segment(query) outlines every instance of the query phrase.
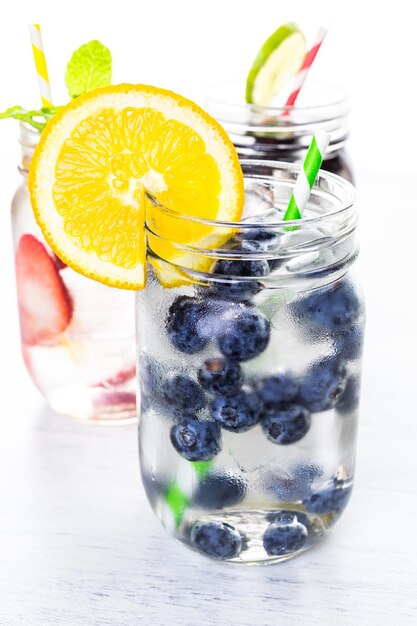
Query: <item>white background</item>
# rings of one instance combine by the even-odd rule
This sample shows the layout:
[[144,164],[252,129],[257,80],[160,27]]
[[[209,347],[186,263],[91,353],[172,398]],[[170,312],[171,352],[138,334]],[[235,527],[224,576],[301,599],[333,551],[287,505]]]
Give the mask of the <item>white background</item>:
[[[403,0],[387,3],[352,0],[309,0],[285,2],[277,0],[209,0],[205,2],[185,0],[133,0],[49,2],[23,0],[18,2],[5,2],[0,26],[0,48],[1,70],[0,109],[17,103],[27,107],[38,106],[39,99],[26,23],[35,21],[41,23],[55,103],[66,101],[64,78],[66,64],[75,48],[92,39],[100,39],[113,53],[115,82],[142,82],[170,88],[195,99],[200,98],[207,84],[232,78],[243,81],[260,45],[277,26],[287,21],[297,21],[311,43],[320,25],[330,30],[310,76],[341,85],[350,93],[352,103],[352,152],[358,167],[372,168],[389,167],[398,170],[415,169],[415,157],[417,94],[414,83],[416,56],[415,49],[416,27],[412,2]],[[2,141],[1,150],[8,162],[13,139],[11,135],[6,147]]]
[[255,0],[196,2],[152,0],[85,2],[7,2],[0,21],[0,110],[15,104],[38,107],[39,99],[27,28],[29,22],[41,22],[55,103],[65,102],[64,72],[73,50],[90,39],[100,39],[113,51],[115,82],[143,82],[170,88],[200,101],[205,85],[231,77],[243,81],[260,44],[281,23],[295,19],[311,40],[321,24],[330,30],[311,74],[346,88],[352,103],[350,153],[357,173],[362,252],[357,266],[366,293],[368,313],[357,481],[353,499],[337,531],[318,549],[281,567],[255,570],[225,569],[186,552],[165,537],[146,506],[139,484],[134,429],[90,429],[49,414],[25,374],[20,358],[10,232],[9,203],[19,179],[16,169],[18,154],[16,123],[0,121],[0,392],[0,625],[131,626],[139,624],[212,625],[328,624],[411,625],[417,621],[415,590],[417,584],[415,442],[417,436],[415,252],[417,223],[416,168],[415,23],[411,2],[386,3]]

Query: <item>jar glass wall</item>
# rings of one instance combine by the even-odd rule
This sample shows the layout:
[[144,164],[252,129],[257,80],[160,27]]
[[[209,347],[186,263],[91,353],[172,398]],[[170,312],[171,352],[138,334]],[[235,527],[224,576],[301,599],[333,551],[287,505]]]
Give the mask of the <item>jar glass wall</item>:
[[12,201],[12,224],[15,253],[16,276],[23,358],[30,376],[50,405],[55,411],[83,420],[109,423],[136,420],[134,296],[131,292],[112,289],[81,276],[61,262],[47,245],[34,218],[27,186],[27,175],[32,155],[39,139],[39,133],[21,125],[20,140],[22,148],[22,162],[19,168],[23,179]]
[[214,85],[207,90],[205,96],[205,107],[210,114],[218,120],[227,131],[235,146],[240,157],[244,159],[264,159],[294,163],[303,161],[314,133],[321,130],[330,133],[330,141],[322,166],[324,170],[334,173],[352,182],[354,177],[352,167],[346,149],[346,144],[349,136],[348,125],[349,101],[344,91],[334,85],[307,80],[303,87],[295,105],[291,107],[269,106],[269,107],[250,105],[244,102],[242,84],[232,81]]
[[138,347],[141,376],[140,462],[143,480],[151,506],[169,533],[197,551],[217,559],[247,564],[285,560],[310,547],[333,526],[348,502],[353,482],[364,314],[363,301],[350,269],[358,253],[353,186],[340,178],[321,171],[301,222],[281,222],[299,170],[294,164],[242,161],[245,178],[245,210],[241,224],[209,222],[175,214],[148,198],[147,217],[149,270],[146,290],[137,293]]

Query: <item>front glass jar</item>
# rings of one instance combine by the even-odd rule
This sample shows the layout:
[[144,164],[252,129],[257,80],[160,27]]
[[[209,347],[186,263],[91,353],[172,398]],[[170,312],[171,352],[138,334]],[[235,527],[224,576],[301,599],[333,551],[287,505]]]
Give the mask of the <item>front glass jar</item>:
[[205,100],[205,107],[210,114],[218,120],[227,131],[235,146],[240,158],[276,160],[294,163],[303,161],[314,133],[324,131],[330,133],[330,140],[322,166],[324,170],[334,173],[353,183],[353,172],[346,150],[346,143],[349,136],[347,120],[349,111],[349,101],[343,90],[330,84],[312,81],[306,81],[294,107],[272,106],[268,107],[251,105],[244,103],[241,84],[233,82],[220,83],[207,90]]
[[16,276],[23,358],[30,376],[50,405],[56,411],[82,420],[111,423],[136,419],[134,297],[131,292],[115,290],[85,278],[63,264],[49,248],[34,218],[27,186],[27,176],[31,158],[40,134],[22,125],[20,131],[20,143],[22,147],[22,162],[19,169],[23,179],[12,200],[12,225],[14,241]]
[[139,358],[141,377],[140,461],[143,481],[150,503],[164,526],[173,536],[199,552],[215,559],[249,564],[285,560],[309,548],[335,524],[349,500],[353,482],[364,315],[363,301],[350,269],[358,254],[353,188],[347,181],[321,170],[301,222],[282,222],[300,166],[281,163],[242,161],[245,178],[245,207],[241,223],[208,222],[175,214],[148,198],[147,219],[149,269],[146,289],[137,295]]

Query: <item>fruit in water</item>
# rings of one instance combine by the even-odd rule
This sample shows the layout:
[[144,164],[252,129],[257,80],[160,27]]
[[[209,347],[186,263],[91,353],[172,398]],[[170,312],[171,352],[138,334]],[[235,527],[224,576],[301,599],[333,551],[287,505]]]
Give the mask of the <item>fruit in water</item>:
[[334,343],[336,352],[341,359],[350,360],[358,359],[362,355],[363,345],[363,328],[359,325],[355,325],[354,327],[337,335]]
[[259,422],[261,414],[261,406],[258,398],[255,393],[242,391],[236,395],[231,397],[227,396],[219,396],[214,399],[211,405],[211,415],[221,426],[227,430],[234,432],[244,432]]
[[174,412],[178,415],[182,417],[189,415],[193,416],[206,405],[206,398],[204,393],[200,386],[193,380],[189,377],[184,375],[171,375],[164,380],[162,386],[162,392],[166,404],[173,408]]
[[245,496],[246,490],[244,481],[238,474],[224,473],[216,473],[208,475],[201,480],[195,493],[193,499],[194,504],[198,507],[206,509],[220,509],[238,504]]
[[314,492],[307,498],[303,502],[305,509],[309,512],[321,515],[331,513],[338,516],[340,515],[346,506],[351,494],[351,487],[344,487],[340,485],[336,485],[326,489]]
[[267,412],[276,410],[282,407],[282,405],[294,401],[298,392],[299,384],[294,375],[289,372],[281,372],[264,378],[256,383],[256,388],[259,394],[260,399],[263,405],[263,411]]
[[173,346],[181,352],[189,354],[193,354],[202,350],[207,343],[208,339],[199,333],[198,324],[204,313],[204,308],[202,303],[193,298],[186,296],[178,296],[170,306],[166,320],[166,328],[169,339]]
[[207,461],[215,457],[221,449],[221,434],[219,425],[214,422],[201,421],[191,418],[185,418],[171,428],[170,437],[173,446],[181,456],[190,461]]
[[136,367],[134,364],[130,367],[119,371],[117,373],[100,382],[93,386],[97,386],[107,388],[116,387],[122,385],[136,377]]
[[107,408],[112,411],[121,410],[124,408],[130,409],[136,407],[136,394],[132,392],[116,391],[112,391],[110,392],[100,393],[94,396],[93,401],[94,406],[101,409]]
[[192,545],[207,556],[218,559],[230,559],[238,556],[242,548],[242,537],[238,531],[232,526],[226,523],[218,522],[197,522],[193,527],[191,531],[191,541]]
[[345,388],[346,384],[347,375],[345,366],[336,359],[326,358],[321,361],[313,363],[302,380],[301,380],[298,399],[302,405],[312,412],[319,412],[328,410],[335,407]]
[[141,411],[143,413],[151,407],[157,405],[160,401],[159,393],[160,383],[160,377],[158,363],[146,352],[142,352],[139,357],[139,368],[140,376],[139,376]]
[[360,399],[360,380],[359,376],[353,375],[347,379],[347,382],[345,388],[343,392],[340,396],[336,405],[336,409],[339,413],[344,414],[350,413],[358,408]]
[[229,298],[235,301],[241,301],[249,299],[261,290],[258,280],[243,280],[247,277],[261,277],[266,276],[270,273],[270,268],[267,261],[260,259],[251,259],[250,254],[255,252],[253,248],[248,242],[244,242],[239,245],[236,245],[230,250],[230,254],[246,256],[250,258],[241,258],[237,259],[229,258],[220,259],[216,261],[210,270],[212,274],[219,275],[219,277],[228,277],[224,282],[217,280],[213,287],[214,291],[219,295],[225,298]]
[[302,439],[307,433],[311,424],[311,419],[309,411],[300,405],[295,404],[291,404],[272,413],[267,414],[262,421],[262,428],[270,441],[278,444],[285,445],[292,444]]
[[53,260],[42,243],[31,234],[25,234],[20,239],[16,253],[16,274],[20,321],[23,342],[27,345],[50,345],[56,342],[69,325],[73,312],[73,304],[69,293]]
[[308,536],[308,531],[306,525],[300,521],[306,518],[303,515],[299,521],[297,514],[290,511],[279,513],[274,516],[274,520],[267,528],[263,536],[263,546],[268,555],[273,556],[285,556],[303,548],[306,543]]
[[245,361],[251,359],[260,354],[265,350],[268,344],[270,336],[270,324],[266,317],[254,307],[247,307],[240,310],[233,316],[231,320],[225,321],[225,328],[218,339],[218,346],[223,355],[232,360],[241,361]]
[[332,331],[336,333],[342,332],[351,328],[359,317],[361,310],[359,299],[352,285],[347,281],[341,281],[326,287],[303,298],[294,304],[293,310],[297,323],[311,331]]
[[240,365],[235,362],[229,361],[223,358],[211,358],[204,362],[198,373],[198,378],[201,385],[210,393],[227,396],[236,394],[239,390],[243,381],[243,374]]
[[247,247],[252,249],[254,253],[261,252],[270,253],[270,258],[268,258],[267,262],[269,266],[269,272],[276,270],[283,262],[283,259],[278,257],[279,253],[280,239],[279,235],[270,229],[260,228],[251,228],[249,229],[241,230],[239,234],[239,239],[246,243]]

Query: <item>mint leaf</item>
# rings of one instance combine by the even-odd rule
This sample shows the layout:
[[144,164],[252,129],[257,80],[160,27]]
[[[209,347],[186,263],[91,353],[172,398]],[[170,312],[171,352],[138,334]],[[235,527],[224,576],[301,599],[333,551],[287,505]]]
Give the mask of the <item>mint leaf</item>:
[[26,123],[30,125],[40,132],[44,129],[48,120],[56,113],[59,107],[44,108],[37,110],[27,110],[19,106],[9,107],[6,111],[0,113],[0,119],[12,118]]
[[83,45],[74,52],[67,66],[65,81],[71,98],[75,98],[93,89],[104,86],[109,85],[111,81],[112,67],[112,60],[110,51],[101,43],[97,39]]

